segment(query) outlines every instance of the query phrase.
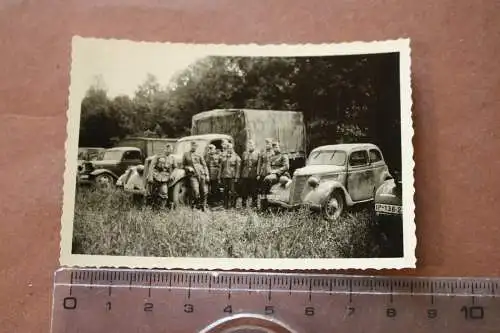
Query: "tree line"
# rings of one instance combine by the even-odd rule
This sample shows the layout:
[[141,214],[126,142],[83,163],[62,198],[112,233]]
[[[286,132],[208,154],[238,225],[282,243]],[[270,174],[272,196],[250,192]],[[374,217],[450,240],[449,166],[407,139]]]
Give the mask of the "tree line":
[[110,98],[102,85],[91,85],[81,105],[80,146],[110,147],[118,140],[127,136],[180,137],[190,134],[191,118],[194,114],[211,109],[239,108],[303,111],[306,126],[308,150],[320,145],[344,142],[371,142],[379,145],[392,168],[401,169],[400,127],[399,58],[397,53],[355,56],[295,57],[207,57],[193,64],[181,72],[166,86],[161,86],[154,75],[149,74],[131,97],[125,95]]

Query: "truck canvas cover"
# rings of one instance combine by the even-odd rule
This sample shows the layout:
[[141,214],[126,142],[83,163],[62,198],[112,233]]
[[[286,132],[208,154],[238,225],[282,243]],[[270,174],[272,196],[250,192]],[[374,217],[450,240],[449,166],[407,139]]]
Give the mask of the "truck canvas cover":
[[246,142],[250,139],[254,140],[257,150],[265,149],[265,138],[272,138],[279,141],[282,152],[293,155],[297,154],[301,155],[305,155],[305,129],[302,112],[292,111],[260,110],[244,109],[218,109],[200,113],[193,116],[192,121],[192,135],[215,133],[231,135],[235,141],[235,152],[241,155],[245,149]]

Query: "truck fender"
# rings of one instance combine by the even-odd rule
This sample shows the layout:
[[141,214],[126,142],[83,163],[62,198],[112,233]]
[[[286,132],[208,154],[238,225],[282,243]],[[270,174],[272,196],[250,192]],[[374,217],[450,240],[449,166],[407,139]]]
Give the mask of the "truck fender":
[[345,201],[348,206],[352,206],[353,202],[351,198],[343,184],[335,180],[330,180],[319,183],[318,187],[309,192],[304,199],[304,201],[310,203],[322,206],[326,201],[330,195],[333,191],[338,190],[342,191]]
[[185,170],[182,168],[175,168],[172,172],[169,182],[169,186],[173,186],[181,180],[185,178],[186,174]]
[[119,177],[119,176],[112,172],[106,169],[96,169],[90,173],[92,177],[96,177],[103,174],[107,174],[114,178],[114,179],[118,179]]

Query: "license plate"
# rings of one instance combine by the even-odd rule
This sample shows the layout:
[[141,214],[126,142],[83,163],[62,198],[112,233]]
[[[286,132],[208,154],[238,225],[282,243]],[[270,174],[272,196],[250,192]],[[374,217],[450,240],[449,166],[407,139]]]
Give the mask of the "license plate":
[[402,207],[397,205],[380,204],[376,204],[375,207],[375,211],[379,213],[390,214],[402,214]]

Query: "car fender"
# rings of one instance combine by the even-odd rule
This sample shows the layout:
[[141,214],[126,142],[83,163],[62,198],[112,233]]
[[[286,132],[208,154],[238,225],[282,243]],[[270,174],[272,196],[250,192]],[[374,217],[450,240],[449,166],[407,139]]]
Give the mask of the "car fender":
[[118,179],[119,177],[119,176],[112,172],[106,169],[96,169],[91,172],[90,175],[94,178],[98,176],[103,174],[107,174],[114,178],[114,179]]
[[312,190],[305,196],[304,201],[311,204],[318,205],[323,205],[333,191],[338,190],[342,191],[345,199],[347,206],[352,206],[353,202],[348,192],[342,183],[338,181],[334,180],[327,181],[321,182],[316,188]]
[[378,184],[382,184],[386,181],[392,179],[394,179],[388,170],[384,170],[380,175],[380,178]]

